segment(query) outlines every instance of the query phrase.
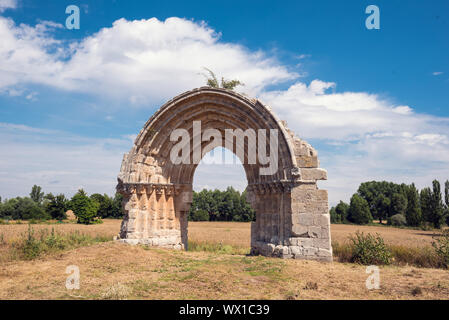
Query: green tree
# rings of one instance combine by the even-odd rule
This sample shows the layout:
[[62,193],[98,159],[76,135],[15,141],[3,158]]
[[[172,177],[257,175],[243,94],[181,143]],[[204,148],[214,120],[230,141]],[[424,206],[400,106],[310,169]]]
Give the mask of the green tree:
[[409,226],[419,226],[422,224],[423,220],[421,208],[419,201],[419,193],[417,189],[413,183],[406,189],[407,201],[407,208],[405,213],[406,221]]
[[123,195],[119,193],[116,193],[113,199],[113,202],[112,215],[109,217],[112,218],[118,219],[123,218],[124,214],[124,211],[122,203],[123,201]]
[[392,196],[391,203],[391,207],[393,215],[402,214],[400,215],[405,215],[405,214],[407,207],[407,196],[402,193],[394,193]]
[[36,219],[37,220],[44,220],[50,218],[39,204],[34,201],[28,197],[18,197],[9,201],[10,205],[9,209],[10,210],[10,216],[15,220],[21,219],[26,220]]
[[354,194],[351,198],[350,205],[348,213],[348,220],[354,223],[359,224],[367,224],[372,222],[373,218],[370,212],[368,202],[358,194]]
[[96,194],[92,194],[90,197],[92,200],[97,202],[99,208],[97,214],[98,217],[103,218],[112,217],[114,214],[113,209],[114,211],[114,206],[113,199],[112,199],[106,194],[102,195],[97,193]]
[[46,195],[45,212],[53,219],[59,220],[63,220],[67,218],[66,216],[67,206],[67,200],[63,194],[60,194],[56,196],[55,197],[52,193]]
[[373,214],[373,216],[377,218],[382,225],[383,220],[388,218],[388,216],[390,209],[391,204],[391,200],[388,198],[383,194],[379,194],[374,200],[374,205],[372,210],[377,213]]
[[449,227],[449,180],[446,180],[445,185],[445,192],[444,190],[445,196],[445,209],[446,223]]
[[[449,206],[449,180],[446,180],[445,183],[445,202],[446,206]],[[1,196],[0,199],[1,201]]]
[[79,223],[84,224],[90,224],[94,221],[97,214],[99,208],[99,204],[94,200],[88,197],[86,193],[83,189],[80,189],[71,199],[69,204],[69,208],[73,211],[77,218]]
[[426,222],[431,222],[432,210],[432,192],[430,188],[426,187],[421,190],[420,195],[420,202],[423,220]]
[[240,205],[241,211],[242,221],[246,222],[255,221],[255,212],[250,205],[247,200],[247,195],[246,190],[241,194],[240,199]]
[[349,205],[346,203],[342,201],[340,201],[334,209],[334,210],[333,214],[331,211],[331,222],[336,223],[343,223],[347,221],[348,213],[349,209]]
[[202,191],[193,193],[193,199],[189,214],[189,220],[193,220],[198,219],[194,216],[200,211],[204,211],[208,213],[209,219],[211,221],[253,221],[255,217],[255,213],[246,199],[246,192],[241,193],[230,186],[225,191],[215,190],[214,191],[203,189]]
[[433,223],[434,227],[437,228],[441,228],[442,225],[444,221],[444,208],[442,200],[441,189],[440,184],[438,180],[434,180],[432,183],[431,206],[431,213],[429,222]]
[[330,222],[333,223],[342,223],[339,220],[339,218],[336,212],[336,210],[335,206],[332,206],[329,212],[330,216]]
[[2,205],[0,215],[3,218],[14,219],[13,217],[15,213],[15,211],[17,204],[18,200],[14,198],[12,199],[6,199]]
[[360,185],[357,193],[367,201],[369,206],[370,211],[373,217],[381,221],[395,214],[393,206],[393,194],[398,193],[403,193],[403,185],[399,185],[391,182],[381,181],[382,182],[373,181],[369,182],[365,182]]
[[194,211],[191,218],[192,221],[209,221],[209,214],[207,211],[200,209],[195,211]]
[[34,185],[30,193],[30,198],[35,202],[38,204],[41,204],[44,199],[44,192],[42,192],[42,188],[40,186]]

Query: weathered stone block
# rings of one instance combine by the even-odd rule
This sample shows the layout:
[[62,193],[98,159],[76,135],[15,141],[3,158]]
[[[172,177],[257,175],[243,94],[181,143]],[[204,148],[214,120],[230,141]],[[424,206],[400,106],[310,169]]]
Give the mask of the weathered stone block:
[[330,239],[312,239],[313,241],[313,246],[319,248],[321,251],[321,249],[330,250],[331,248],[331,244],[329,240]]
[[321,238],[326,239],[330,239],[331,237],[330,230],[330,226],[324,226],[326,227],[321,227]]
[[330,250],[319,248],[318,252],[318,256],[323,257],[332,257],[332,250]]
[[292,232],[293,236],[300,237],[308,237],[308,231],[309,231],[307,226],[304,226],[296,224],[292,226]]
[[330,225],[330,215],[328,214],[317,214],[313,215],[314,219],[313,221],[313,225],[318,226],[326,226]]
[[308,228],[308,234],[310,238],[321,238],[322,230],[322,228],[320,227],[315,226],[311,226],[309,227]]
[[315,156],[296,156],[297,163],[299,167],[306,168],[315,168],[319,167],[319,162],[317,157]]
[[301,179],[304,180],[327,180],[327,172],[325,169],[317,168],[302,168],[301,171]]
[[312,214],[293,214],[292,217],[292,222],[295,224],[299,224],[305,226],[310,226],[315,224],[314,221],[314,215]]
[[313,240],[315,239],[309,238],[301,238],[299,239],[298,240],[298,246],[305,247],[310,247],[314,246]]
[[290,247],[291,251],[291,254],[295,255],[293,256],[300,255],[302,254],[302,249],[298,246],[292,246]]
[[303,255],[306,256],[313,256],[317,254],[318,250],[318,248],[312,247],[304,247],[303,250]]

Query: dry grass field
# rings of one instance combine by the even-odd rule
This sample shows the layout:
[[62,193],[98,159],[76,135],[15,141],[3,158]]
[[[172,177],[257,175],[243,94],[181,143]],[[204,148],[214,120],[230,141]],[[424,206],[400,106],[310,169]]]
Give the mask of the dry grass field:
[[[348,236],[354,233],[358,230],[362,232],[375,234],[378,233],[384,238],[387,243],[394,245],[401,245],[415,247],[428,246],[432,241],[432,237],[437,234],[432,231],[427,231],[377,226],[365,226],[333,224],[331,228],[332,240],[338,242],[343,242],[348,241]],[[250,223],[222,222],[189,222],[189,240],[197,242],[214,242],[246,247],[250,247]],[[31,225],[33,229],[37,231],[45,229],[50,230],[53,228],[57,231],[65,233],[75,231],[91,235],[100,235],[113,237],[119,233],[121,220],[115,219],[104,219],[102,224],[92,225],[82,225],[74,223],[52,224],[48,225],[44,224],[39,224]],[[22,224],[12,224],[0,225],[0,234],[5,240],[17,238],[27,232],[29,225],[25,222]]]
[[[110,241],[44,255],[30,261],[14,260],[0,262],[0,299],[290,299],[447,299],[449,295],[449,271],[442,269],[420,268],[408,266],[381,266],[381,288],[377,290],[367,290],[365,284],[367,277],[365,266],[349,263],[322,263],[310,261],[290,260],[247,256],[243,254],[211,252],[185,252],[126,245]],[[198,243],[220,243],[242,248],[249,248],[250,231],[248,223],[198,222],[189,224],[189,240]],[[420,246],[429,246],[433,233],[418,230],[340,225],[332,225],[333,241],[343,242],[357,230],[380,234],[387,242],[395,245]],[[105,220],[103,224],[87,226],[73,224],[31,225],[35,230],[54,228],[56,232],[67,233],[78,231],[95,236],[100,234],[111,238],[119,232],[120,220]],[[1,246],[5,251],[10,243],[28,231],[28,225],[11,225],[0,225]],[[80,290],[65,289],[66,269],[70,265],[79,265],[81,276]]]
[[[333,224],[331,227],[332,241],[339,242],[348,242],[348,236],[358,231],[366,233],[379,234],[383,237],[386,243],[393,245],[400,245],[412,247],[421,247],[430,245],[436,233],[432,231],[427,231],[407,229],[403,229],[379,226],[361,226],[353,225]],[[220,242],[220,241],[227,244],[250,247],[250,223],[220,222],[189,222],[189,240],[197,241]]]

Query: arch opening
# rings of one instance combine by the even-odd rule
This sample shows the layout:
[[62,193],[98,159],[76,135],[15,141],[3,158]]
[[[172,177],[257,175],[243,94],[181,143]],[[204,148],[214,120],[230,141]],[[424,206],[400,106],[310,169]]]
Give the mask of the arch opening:
[[245,190],[247,186],[246,174],[242,164],[238,157],[223,147],[216,147],[205,155],[196,169],[193,178],[193,195],[188,222],[188,250],[196,250],[197,247],[222,245],[231,246],[234,253],[248,254],[250,246],[250,232],[248,224],[255,219],[255,212],[247,201]]
[[204,189],[217,189],[223,191],[229,186],[231,186],[242,193],[247,188],[248,182],[245,170],[241,161],[234,154],[223,147],[216,147],[216,148],[208,152],[202,159],[195,171],[193,178],[193,190],[198,192]]

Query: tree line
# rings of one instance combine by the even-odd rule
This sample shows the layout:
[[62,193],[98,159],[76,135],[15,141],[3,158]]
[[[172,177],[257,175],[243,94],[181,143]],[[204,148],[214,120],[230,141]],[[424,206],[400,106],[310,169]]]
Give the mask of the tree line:
[[255,220],[255,213],[246,199],[246,191],[240,194],[240,192],[229,186],[224,192],[217,189],[211,190],[203,189],[202,191],[193,193],[193,201],[189,213],[188,219],[191,221],[230,221],[247,222]]
[[374,219],[379,220],[380,224],[385,221],[391,225],[405,225],[415,227],[426,227],[440,228],[445,224],[449,225],[449,181],[445,181],[443,194],[438,180],[434,180],[431,187],[426,187],[419,191],[413,183],[409,185],[405,184],[399,184],[383,181],[380,182],[376,181],[365,182],[360,185],[357,191],[351,198],[349,204],[341,201],[334,207],[330,209],[331,222],[336,223],[344,223],[367,224],[372,223]]
[[98,221],[102,218],[122,218],[124,213],[122,206],[122,195],[117,193],[114,197],[110,197],[106,194],[101,195],[97,193],[88,196],[84,190],[80,189],[71,199],[67,199],[64,194],[54,195],[51,193],[45,194],[40,186],[34,185],[28,197],[19,197],[3,200],[0,198],[0,219],[17,220],[50,220],[48,219],[62,220],[67,219],[66,211],[72,210],[77,218],[78,223],[89,224]]

